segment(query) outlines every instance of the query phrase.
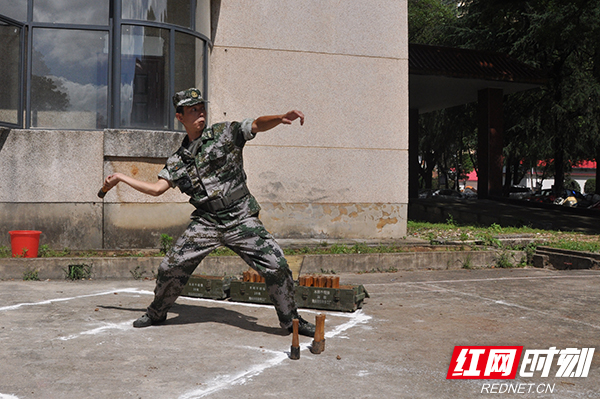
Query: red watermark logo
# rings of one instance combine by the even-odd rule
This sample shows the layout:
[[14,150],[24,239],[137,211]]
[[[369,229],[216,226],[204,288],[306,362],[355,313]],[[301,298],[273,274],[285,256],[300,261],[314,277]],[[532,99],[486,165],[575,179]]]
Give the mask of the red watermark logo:
[[447,376],[447,379],[514,379],[516,375],[520,358],[523,348],[522,346],[455,346]]
[[[515,379],[523,350],[523,346],[455,346],[446,379]],[[554,346],[547,349],[527,349],[523,356],[519,373],[519,377],[549,377],[551,368],[556,367],[555,377],[560,378],[587,377],[589,372],[595,348],[574,348],[558,349]]]

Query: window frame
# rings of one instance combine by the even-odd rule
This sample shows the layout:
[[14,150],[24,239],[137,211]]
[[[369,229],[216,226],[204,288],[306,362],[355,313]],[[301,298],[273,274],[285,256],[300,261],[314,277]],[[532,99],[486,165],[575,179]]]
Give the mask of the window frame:
[[[116,129],[149,130],[145,128],[126,127],[120,126],[121,98],[120,88],[121,82],[121,47],[122,27],[126,25],[158,28],[169,31],[168,88],[168,99],[175,93],[175,36],[176,32],[190,35],[203,42],[203,63],[201,72],[203,85],[202,90],[204,97],[208,99],[208,55],[213,44],[209,37],[197,31],[196,23],[197,1],[191,0],[190,28],[161,22],[126,19],[122,19],[122,0],[109,0],[109,19],[107,25],[89,25],[62,23],[33,22],[33,12],[34,0],[27,0],[27,21],[17,21],[0,14],[0,21],[20,28],[21,32],[20,42],[19,75],[18,124],[14,124],[0,120],[0,126],[15,128],[31,129],[32,112],[31,107],[31,88],[33,37],[33,30],[41,28],[52,29],[96,31],[108,32],[109,47],[108,52],[109,61],[107,93],[107,113],[108,129]],[[166,116],[167,124],[166,131],[175,131],[175,108],[168,106],[169,112]],[[59,130],[75,130],[70,129],[51,127],[44,127],[44,129]],[[154,126],[152,130],[165,130],[163,126]],[[75,129],[78,130],[102,130],[98,129]]]
[[24,23],[17,21],[5,16],[0,15],[0,21],[7,24],[9,26],[13,26],[19,28],[20,32],[19,45],[18,76],[18,85],[17,112],[17,123],[15,124],[6,121],[0,120],[0,126],[12,128],[22,128],[23,124],[23,117],[24,109],[23,111],[24,88],[24,75],[23,71],[26,53],[24,50],[26,33],[26,27]]

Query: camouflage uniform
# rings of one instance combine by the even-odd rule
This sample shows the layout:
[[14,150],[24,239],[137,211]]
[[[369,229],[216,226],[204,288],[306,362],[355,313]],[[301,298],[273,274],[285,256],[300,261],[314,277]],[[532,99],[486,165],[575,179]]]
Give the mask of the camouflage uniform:
[[282,327],[290,328],[292,319],[298,317],[291,271],[280,247],[258,218],[259,204],[246,187],[246,176],[243,168],[242,151],[246,141],[254,138],[251,118],[240,122],[218,123],[204,130],[201,136],[192,142],[186,137],[178,151],[169,158],[158,177],[168,181],[172,187],[177,187],[184,193],[190,196],[190,203],[196,207],[188,227],[163,260],[159,268],[154,300],[146,312],[152,320],[163,320],[198,264],[213,250],[221,246],[226,246],[241,256],[243,260],[265,278],[269,294],[277,312]]

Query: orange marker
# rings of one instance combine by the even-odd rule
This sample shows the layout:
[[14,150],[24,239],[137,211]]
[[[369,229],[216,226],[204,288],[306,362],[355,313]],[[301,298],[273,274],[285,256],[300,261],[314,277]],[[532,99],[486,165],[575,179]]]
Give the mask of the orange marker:
[[290,358],[293,360],[298,360],[300,357],[299,336],[299,331],[298,333],[299,325],[299,320],[297,319],[293,319],[293,333],[291,349],[290,354]]
[[316,316],[315,329],[315,334],[312,345],[310,349],[311,353],[315,354],[319,354],[323,352],[325,348],[324,328],[325,316],[324,314],[320,314]]

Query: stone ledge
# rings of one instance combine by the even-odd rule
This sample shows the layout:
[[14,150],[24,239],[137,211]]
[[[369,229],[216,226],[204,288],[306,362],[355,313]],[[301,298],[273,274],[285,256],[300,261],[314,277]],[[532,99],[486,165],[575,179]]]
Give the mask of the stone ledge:
[[[317,273],[358,273],[427,270],[454,270],[464,268],[493,268],[502,254],[508,252],[510,256],[510,262],[514,265],[518,264],[525,255],[524,251],[446,251],[367,254],[301,255],[295,255],[301,262],[300,274]],[[65,279],[69,265],[84,265],[91,266],[91,278],[96,279],[132,279],[136,276],[142,278],[153,278],[162,259],[161,257],[84,257],[80,258],[0,258],[0,280],[21,280],[26,272],[37,271],[40,280],[50,279],[57,280]],[[238,256],[211,256],[204,259],[195,272],[207,275],[238,275],[249,268]]]

